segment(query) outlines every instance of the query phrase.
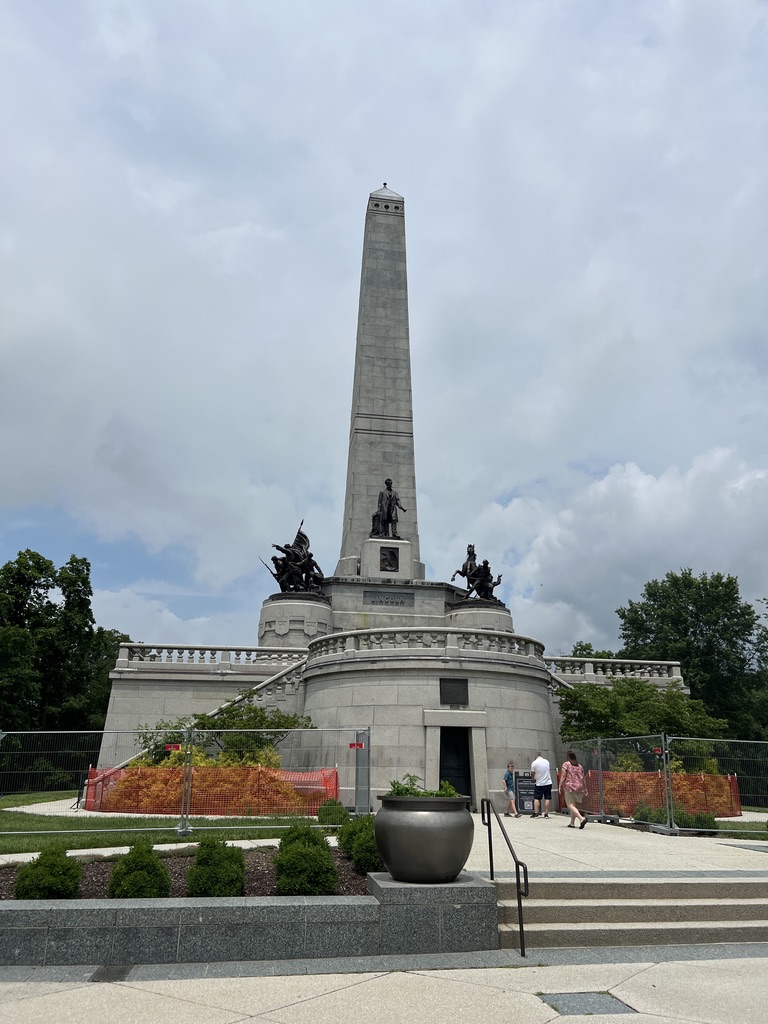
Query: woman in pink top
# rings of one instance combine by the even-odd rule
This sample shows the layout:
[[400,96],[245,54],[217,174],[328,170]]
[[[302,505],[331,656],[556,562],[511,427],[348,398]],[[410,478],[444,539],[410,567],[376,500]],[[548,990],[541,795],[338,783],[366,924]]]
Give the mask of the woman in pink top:
[[583,797],[588,795],[584,770],[573,751],[567,751],[567,760],[563,763],[560,774],[559,787],[560,796],[564,799],[570,813],[570,824],[566,827],[575,828],[577,819],[580,823],[578,828],[583,830],[588,820],[579,809]]

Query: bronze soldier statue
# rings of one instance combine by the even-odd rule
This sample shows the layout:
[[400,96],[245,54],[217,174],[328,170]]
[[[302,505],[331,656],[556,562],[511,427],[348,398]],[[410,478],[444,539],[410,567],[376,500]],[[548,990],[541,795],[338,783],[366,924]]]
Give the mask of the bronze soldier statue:
[[274,571],[262,561],[277,582],[282,592],[297,592],[318,590],[324,576],[309,547],[309,538],[302,530],[303,520],[293,542],[285,545],[273,544],[272,547],[281,552],[284,557],[272,556]]

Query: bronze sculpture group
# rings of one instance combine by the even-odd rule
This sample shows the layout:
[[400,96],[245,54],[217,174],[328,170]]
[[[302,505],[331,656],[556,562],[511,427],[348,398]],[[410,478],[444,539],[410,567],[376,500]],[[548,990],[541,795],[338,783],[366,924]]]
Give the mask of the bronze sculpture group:
[[301,530],[302,522],[293,543],[282,546],[274,543],[272,547],[281,552],[284,557],[272,556],[271,560],[274,566],[274,571],[264,564],[278,583],[282,592],[304,592],[319,591],[324,576],[309,547],[309,537]]
[[467,556],[461,568],[456,570],[451,577],[451,583],[455,580],[456,576],[462,576],[466,581],[467,591],[466,600],[476,594],[477,598],[485,600],[499,600],[494,598],[493,591],[500,583],[502,578],[500,573],[494,581],[488,560],[484,560],[479,567],[477,563],[474,544],[468,544],[467,549]]
[[[324,576],[310,549],[309,537],[302,531],[303,519],[293,542],[285,545],[272,544],[283,556],[272,556],[273,570],[262,559],[262,562],[279,585],[281,592],[316,592],[320,590]],[[451,583],[459,576],[465,580],[467,591],[465,600],[475,597],[481,600],[497,601],[493,594],[494,589],[501,584],[502,574],[494,578],[487,558],[478,566],[474,544],[468,544],[466,558],[461,567],[452,574]],[[392,480],[387,478],[384,489],[379,494],[377,511],[373,515],[371,537],[390,537],[401,540],[397,532],[398,510],[407,511],[400,502],[397,492],[392,489]]]

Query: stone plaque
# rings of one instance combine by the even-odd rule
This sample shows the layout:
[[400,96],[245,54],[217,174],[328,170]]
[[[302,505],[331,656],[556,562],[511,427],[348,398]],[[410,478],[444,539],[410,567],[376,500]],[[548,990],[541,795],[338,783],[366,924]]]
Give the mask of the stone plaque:
[[450,705],[469,706],[468,691],[468,679],[440,678],[439,682],[440,692],[440,705]]
[[364,590],[363,595],[363,604],[391,607],[414,607],[414,596],[413,592],[409,592],[393,591],[395,592],[384,591]]
[[380,571],[385,572],[399,572],[399,549],[396,547],[388,547],[382,546],[380,549]]

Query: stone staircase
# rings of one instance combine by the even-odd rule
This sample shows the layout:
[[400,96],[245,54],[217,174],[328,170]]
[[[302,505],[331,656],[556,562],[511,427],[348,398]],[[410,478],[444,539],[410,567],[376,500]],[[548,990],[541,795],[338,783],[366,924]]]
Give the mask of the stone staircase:
[[[529,881],[530,896],[522,901],[526,948],[662,945],[768,941],[768,873],[765,878],[748,876],[741,878],[708,876],[671,878],[663,875],[657,879],[646,877],[538,878]],[[514,881],[498,881],[500,947],[519,948],[517,905]]]

